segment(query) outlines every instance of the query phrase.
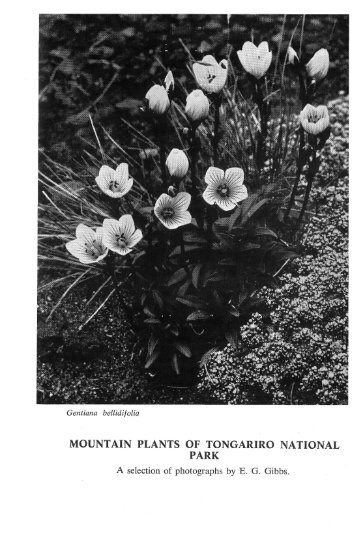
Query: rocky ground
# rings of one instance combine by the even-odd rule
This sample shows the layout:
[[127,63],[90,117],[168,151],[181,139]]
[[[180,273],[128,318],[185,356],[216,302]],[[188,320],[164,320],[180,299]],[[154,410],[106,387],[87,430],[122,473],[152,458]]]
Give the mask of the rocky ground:
[[348,362],[348,147],[348,98],[342,97],[329,104],[332,126],[332,133],[323,153],[319,182],[312,194],[312,206],[317,208],[317,215],[312,218],[303,236],[304,251],[301,257],[291,263],[287,271],[279,279],[279,287],[275,289],[263,289],[260,296],[270,308],[270,324],[264,323],[260,314],[256,314],[242,329],[242,345],[237,353],[229,347],[222,352],[216,353],[200,378],[198,390],[220,403],[319,404],[347,404]]

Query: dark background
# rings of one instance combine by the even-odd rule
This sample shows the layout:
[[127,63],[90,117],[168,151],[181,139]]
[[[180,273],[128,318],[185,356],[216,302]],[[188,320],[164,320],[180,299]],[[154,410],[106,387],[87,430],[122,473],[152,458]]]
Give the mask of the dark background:
[[[129,141],[128,132],[120,118],[127,118],[135,125],[145,128],[145,122],[139,109],[146,92],[153,83],[161,81],[167,73],[162,64],[173,71],[174,77],[190,88],[196,87],[194,81],[187,69],[188,55],[181,40],[196,59],[207,53],[212,53],[219,58],[227,55],[231,46],[231,59],[241,80],[246,80],[235,53],[246,40],[268,40],[273,53],[277,52],[280,44],[283,57],[295,28],[292,45],[299,51],[302,27],[302,16],[298,15],[267,15],[231,15],[229,27],[226,15],[60,15],[40,15],[39,74],[39,100],[40,106],[39,147],[56,160],[67,163],[70,159],[78,157],[86,139],[93,140],[93,134],[89,124],[88,112],[124,145]],[[329,48],[331,65],[324,89],[325,99],[332,99],[341,91],[348,92],[348,15],[306,15],[304,22],[304,34],[302,44],[302,58],[306,61],[321,47]]]

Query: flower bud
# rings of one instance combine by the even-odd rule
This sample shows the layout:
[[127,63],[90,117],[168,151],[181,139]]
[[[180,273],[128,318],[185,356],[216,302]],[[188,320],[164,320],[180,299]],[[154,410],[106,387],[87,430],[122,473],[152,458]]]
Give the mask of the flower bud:
[[174,90],[174,79],[172,71],[168,71],[164,81],[166,91],[169,93],[169,92]]
[[166,161],[166,165],[171,176],[177,178],[182,179],[187,173],[189,168],[189,164],[188,159],[185,153],[181,150],[175,148],[171,150],[171,151]]
[[198,122],[204,119],[208,116],[209,112],[209,103],[208,99],[201,90],[197,89],[190,93],[187,97],[186,102],[185,112],[189,119],[194,122]]
[[156,84],[151,87],[147,93],[145,98],[148,100],[148,105],[150,110],[152,110],[155,114],[159,115],[163,115],[168,109],[170,105],[169,97],[164,87]]
[[287,50],[287,63],[290,64],[294,65],[299,59],[297,54],[295,50],[290,46],[289,46]]
[[322,48],[323,49],[318,50],[311,59],[306,65],[306,70],[309,77],[317,81],[320,81],[327,75],[329,67],[329,54],[327,50]]

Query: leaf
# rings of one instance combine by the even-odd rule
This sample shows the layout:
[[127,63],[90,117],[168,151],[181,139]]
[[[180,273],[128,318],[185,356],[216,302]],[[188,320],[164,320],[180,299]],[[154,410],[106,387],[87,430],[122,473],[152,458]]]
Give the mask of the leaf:
[[176,299],[178,302],[190,307],[195,308],[203,308],[205,305],[205,303],[196,297],[192,295],[188,295],[185,297],[179,297],[179,295]]
[[183,237],[184,241],[188,243],[192,243],[194,242],[203,244],[207,242],[206,238],[199,234],[196,230],[191,230],[193,231],[184,231],[183,233]]
[[205,367],[208,363],[213,353],[218,351],[219,350],[215,347],[212,347],[204,353],[199,362],[199,364],[200,368],[201,368]]
[[250,209],[256,202],[258,198],[258,194],[256,193],[251,195],[241,203],[241,218],[240,225],[243,225],[247,220],[247,216],[248,212]]
[[161,310],[163,310],[164,306],[164,302],[162,297],[160,293],[157,290],[153,290],[152,293],[154,300]]
[[126,111],[133,115],[137,113],[139,109],[143,104],[142,100],[140,100],[132,98],[126,98],[120,102],[116,103],[116,107],[121,110]]
[[203,264],[199,263],[194,268],[192,272],[192,281],[195,288],[198,288],[200,272],[203,266]]
[[191,284],[191,280],[189,278],[185,283],[180,286],[177,292],[179,297],[184,297],[184,296],[186,293]]
[[174,353],[171,360],[172,366],[176,374],[178,375],[180,374],[180,370],[178,362],[178,357],[176,353]]
[[211,316],[209,313],[203,310],[198,310],[193,312],[187,317],[187,321],[205,320],[210,318]]
[[143,312],[148,316],[151,317],[156,318],[155,314],[146,306],[143,308]]
[[263,206],[270,200],[266,198],[267,199],[263,199],[257,203],[251,208],[249,210],[247,214],[247,219],[246,221],[252,218],[253,215]]
[[159,341],[159,338],[154,336],[152,333],[151,335],[148,342],[148,354],[150,357],[153,353]]
[[244,252],[257,249],[260,249],[261,245],[256,243],[246,242],[248,243],[244,243],[240,248],[240,252]]
[[147,369],[156,361],[159,356],[160,352],[160,350],[157,350],[149,356],[146,360],[145,367]]
[[[184,251],[185,253],[189,252],[193,250],[197,250],[202,248],[201,246],[197,245],[184,245]],[[171,257],[178,256],[182,254],[182,248],[179,244],[169,255],[169,257]]]
[[256,236],[269,236],[273,237],[277,239],[278,237],[272,230],[267,227],[257,227],[255,230],[253,235]]
[[178,268],[180,269],[175,272],[174,272],[168,281],[167,285],[169,286],[180,282],[181,281],[187,276],[187,274],[184,268]]
[[236,318],[240,318],[241,316],[241,312],[235,308],[233,307],[228,310],[228,311],[230,314]]
[[225,337],[228,342],[233,348],[238,349],[240,342],[238,330],[235,328],[233,329],[227,330],[225,333]]
[[174,344],[177,350],[181,353],[188,358],[190,358],[192,357],[192,353],[189,347],[185,343],[179,342],[174,342]]
[[144,323],[151,324],[161,324],[161,321],[159,319],[155,318],[148,318],[144,320]]
[[242,209],[240,205],[239,204],[229,219],[228,229],[229,233],[233,228],[236,221],[238,219],[241,214]]

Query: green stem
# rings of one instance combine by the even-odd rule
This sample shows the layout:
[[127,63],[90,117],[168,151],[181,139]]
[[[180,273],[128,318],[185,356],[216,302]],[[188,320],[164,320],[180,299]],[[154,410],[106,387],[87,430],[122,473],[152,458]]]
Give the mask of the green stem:
[[255,92],[255,99],[258,106],[259,111],[260,115],[260,126],[261,128],[258,134],[257,153],[257,163],[258,169],[261,169],[263,165],[265,156],[265,140],[267,136],[268,131],[267,122],[267,106],[264,100],[260,84],[256,81],[254,84]]
[[309,166],[308,173],[308,180],[304,199],[299,217],[297,223],[298,228],[301,223],[308,205],[309,198],[313,183],[316,172],[316,164],[317,156],[316,158],[317,150],[317,146],[315,146],[313,150],[312,158]]
[[214,100],[215,113],[214,116],[214,121],[213,144],[213,162],[215,167],[218,167],[219,161],[218,153],[219,139],[220,116],[221,97],[219,95],[215,95]]
[[191,176],[192,194],[194,198],[196,195],[196,171],[197,159],[198,151],[196,143],[196,125],[192,124],[191,128],[190,145],[191,168]]
[[286,222],[293,206],[299,183],[302,172],[303,166],[304,168],[303,151],[305,142],[304,139],[304,131],[302,127],[300,129],[300,137],[299,156],[297,164],[296,176],[294,184],[284,218],[284,222]]
[[115,272],[115,266],[113,257],[111,253],[109,252],[105,259],[108,273],[112,280],[116,293],[117,298],[120,306],[124,313],[130,325],[132,332],[134,332],[135,327],[132,315],[124,301],[120,291],[117,279]]

